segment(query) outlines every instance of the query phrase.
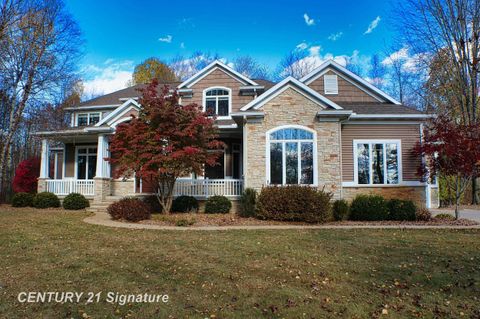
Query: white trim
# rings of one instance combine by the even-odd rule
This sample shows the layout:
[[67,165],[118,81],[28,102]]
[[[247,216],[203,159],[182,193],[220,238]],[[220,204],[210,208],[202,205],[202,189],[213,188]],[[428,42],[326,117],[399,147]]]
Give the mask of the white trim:
[[[403,176],[402,153],[402,147],[400,139],[353,139],[353,145],[354,176],[354,180],[353,185],[359,185],[373,187],[382,187],[390,185],[394,186],[403,184]],[[357,145],[360,144],[369,144],[369,184],[358,184],[358,168]],[[383,153],[383,161],[384,165],[383,169],[384,173],[384,179],[385,183],[379,184],[373,184],[373,171],[372,167],[373,163],[372,158],[372,144],[384,144]],[[385,144],[397,144],[397,157],[398,179],[398,184],[390,184],[386,183],[387,179],[386,150]]]
[[112,120],[116,119],[120,113],[121,113],[132,104],[139,111],[141,107],[140,104],[136,101],[132,99],[129,99],[115,110],[109,114],[94,126],[100,126],[107,122],[109,122]]
[[75,113],[74,118],[75,116],[75,127],[77,127],[79,126],[78,122],[79,116],[84,115],[88,116],[87,117],[87,126],[90,125],[90,117],[93,115],[98,114],[99,118],[99,120],[95,125],[102,120],[102,112],[98,111],[94,112],[81,112]]
[[338,105],[320,94],[303,83],[290,76],[289,76],[265,92],[257,98],[253,100],[244,106],[239,110],[245,111],[251,108],[258,109],[266,103],[280,94],[289,88],[291,88],[323,107],[328,106],[338,110],[344,109]]
[[400,124],[405,125],[421,125],[422,121],[373,121],[364,120],[360,121],[347,121],[342,124],[347,125],[396,125]]
[[342,187],[367,188],[374,188],[395,187],[424,187],[427,185],[426,184],[419,181],[404,181],[400,184],[357,184],[354,182],[342,182]]
[[131,118],[127,117],[123,117],[125,118],[120,118],[119,120],[114,122],[111,126],[112,128],[116,128],[119,124],[127,122],[131,120]]
[[[270,144],[277,142],[282,143],[282,185],[286,185],[286,166],[285,160],[286,156],[285,147],[285,143],[292,142],[297,142],[298,144],[297,148],[301,148],[301,142],[313,142],[313,184],[298,184],[301,185],[318,186],[318,165],[317,160],[318,156],[317,151],[317,132],[314,130],[308,127],[300,125],[282,125],[271,129],[266,132],[266,142],[265,149],[266,169],[265,184],[270,186],[270,172],[271,174],[270,165]],[[270,133],[287,128],[294,128],[304,130],[313,134],[313,138],[304,140],[303,139],[291,140],[270,140]],[[299,150],[298,155],[298,162],[299,168],[297,169],[298,173],[298,181],[301,177],[301,171],[300,167],[301,163],[301,153]]]
[[189,88],[202,79],[218,68],[222,69],[228,73],[230,73],[236,77],[242,84],[246,85],[248,84],[257,86],[259,84],[239,73],[223,63],[219,60],[215,60],[204,68],[188,79],[180,84],[177,88],[178,89],[185,87]]
[[[228,91],[228,116],[216,116],[216,119],[220,120],[231,119],[232,107],[232,91],[230,88],[222,86],[213,86],[207,88],[203,90],[202,95],[202,108],[203,112],[206,112],[206,100],[207,98],[206,93],[211,90],[218,89],[224,90]],[[226,96],[221,96],[215,95],[217,96],[211,96],[211,97],[216,99],[216,108],[215,112],[218,114],[218,101],[220,97],[224,97]]]
[[[76,145],[75,148],[74,167],[74,178],[75,180],[79,180],[78,175],[78,149],[82,148],[86,148],[87,149],[87,153],[85,153],[85,156],[87,156],[86,171],[86,178],[80,180],[89,180],[88,177],[88,169],[89,163],[88,156],[93,154],[94,153],[90,154],[88,151],[89,148],[95,148],[97,149],[96,156],[98,156],[98,150],[97,145],[93,144],[89,145]],[[97,159],[94,161],[97,162]]]
[[216,125],[217,128],[222,129],[234,129],[238,128],[238,125],[234,123],[233,124],[225,125]]
[[435,115],[429,114],[358,114],[354,113],[353,115],[352,113],[351,119],[373,119],[378,118],[383,119],[387,119],[391,118],[396,119],[402,118],[411,119],[426,119],[435,117]]
[[321,65],[317,68],[299,80],[307,85],[308,85],[322,75],[320,73],[329,67],[335,68],[339,71],[345,74],[366,87],[380,96],[393,103],[398,105],[402,104],[386,93],[377,88],[371,84],[367,81],[355,74],[339,64],[332,60],[328,60]]
[[104,109],[115,108],[121,105],[122,104],[114,104],[110,105],[100,105],[86,106],[68,107],[63,110],[74,111],[90,110],[99,109]]

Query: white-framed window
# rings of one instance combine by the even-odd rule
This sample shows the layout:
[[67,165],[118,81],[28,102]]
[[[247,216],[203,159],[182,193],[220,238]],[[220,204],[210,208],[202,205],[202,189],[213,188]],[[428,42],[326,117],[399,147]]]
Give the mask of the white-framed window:
[[267,184],[276,185],[288,185],[292,184],[309,185],[317,185],[317,156],[316,135],[315,131],[306,127],[295,125],[287,125],[278,127],[267,132],[266,157]]
[[220,118],[229,118],[231,110],[231,89],[224,87],[211,87],[203,90],[203,101],[204,111],[210,115],[214,115]]
[[84,126],[93,125],[99,122],[101,118],[101,112],[94,112],[90,113],[81,113],[77,114],[76,120],[76,126]]
[[97,146],[76,146],[75,177],[77,179],[93,179],[96,174],[97,150]]
[[371,185],[391,185],[402,183],[401,151],[401,140],[354,140],[353,144],[354,164],[354,179],[356,184]]
[[338,79],[337,75],[326,74],[325,76],[324,74],[324,93],[327,94],[338,94]]

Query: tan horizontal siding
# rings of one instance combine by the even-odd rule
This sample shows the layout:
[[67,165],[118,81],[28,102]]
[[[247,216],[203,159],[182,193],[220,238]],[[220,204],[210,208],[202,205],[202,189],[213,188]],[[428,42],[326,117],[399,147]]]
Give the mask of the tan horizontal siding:
[[333,101],[337,103],[346,102],[379,102],[379,100],[373,97],[349,82],[344,79],[339,75],[337,73],[330,70],[325,74],[332,75],[337,75],[338,83],[338,94],[331,94],[325,95],[324,88],[324,76],[321,76],[308,85],[310,87],[322,95]]
[[182,104],[195,103],[199,105],[203,105],[203,91],[209,87],[220,86],[226,87],[232,90],[232,112],[239,111],[241,107],[242,107],[251,101],[254,98],[251,96],[240,96],[240,87],[245,85],[230,75],[219,69],[217,69],[209,74],[191,87],[193,92],[192,98],[182,98]]
[[418,181],[417,170],[421,162],[421,158],[413,155],[412,150],[415,145],[420,138],[420,126],[417,124],[410,124],[406,125],[402,124],[388,125],[390,124],[374,125],[357,125],[347,124],[342,127],[342,169],[343,181],[348,182],[354,180],[354,167],[353,144],[353,140],[358,139],[401,139],[402,158],[403,178],[404,181]]

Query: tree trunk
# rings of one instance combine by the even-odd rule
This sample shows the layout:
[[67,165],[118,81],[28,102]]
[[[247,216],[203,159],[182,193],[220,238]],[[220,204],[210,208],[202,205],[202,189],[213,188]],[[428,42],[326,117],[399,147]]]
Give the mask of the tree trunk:
[[472,179],[471,186],[472,190],[470,191],[472,192],[471,197],[472,195],[471,204],[473,205],[477,205],[479,202],[477,190],[478,190],[477,182],[477,178],[475,175]]
[[173,194],[173,189],[175,184],[176,178],[170,177],[166,177],[168,178],[162,178],[158,181],[159,186],[157,194],[157,198],[159,202],[162,207],[165,214],[170,214],[172,204],[173,200],[172,196]]

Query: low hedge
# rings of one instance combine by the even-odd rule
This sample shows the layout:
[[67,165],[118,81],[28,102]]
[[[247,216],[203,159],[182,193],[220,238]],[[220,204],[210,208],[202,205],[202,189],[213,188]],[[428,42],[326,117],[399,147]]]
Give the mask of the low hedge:
[[33,200],[33,206],[36,208],[43,208],[60,207],[60,201],[58,197],[54,194],[50,192],[42,192],[36,194]]
[[262,188],[257,200],[257,208],[256,217],[261,219],[287,221],[301,221],[311,223],[325,222],[331,219],[332,215],[331,210],[331,205],[330,201],[332,194],[308,186],[291,185],[287,186],[270,186]]
[[425,207],[421,207],[416,210],[416,220],[419,221],[429,221],[432,219],[432,215],[429,209]]
[[213,196],[209,198],[208,199],[205,204],[205,213],[208,214],[214,214],[216,213],[225,214],[229,212],[232,206],[231,202],[227,197],[223,196]]
[[13,207],[32,207],[35,195],[35,194],[32,193],[20,192],[19,193],[15,193],[12,198],[11,203]]
[[137,198],[124,198],[108,206],[107,211],[114,220],[123,219],[129,221],[135,222],[143,220],[150,219],[151,215],[151,208],[148,204],[141,200]]
[[182,195],[178,197],[173,200],[172,205],[171,211],[177,213],[191,213],[189,212],[197,213],[199,208],[199,204],[197,199],[195,197]]
[[389,216],[389,212],[388,208],[387,203],[383,197],[378,195],[359,195],[354,198],[351,204],[350,209],[350,219],[360,221],[374,221],[387,220]]
[[256,213],[256,207],[257,191],[251,188],[246,188],[243,193],[240,199],[240,205],[238,214],[243,217],[254,217]]
[[333,206],[333,216],[336,221],[338,221],[347,220],[349,217],[350,209],[349,205],[347,201],[343,199],[338,200],[334,201]]
[[64,198],[63,203],[63,208],[69,210],[76,210],[85,209],[85,208],[90,206],[88,201],[82,194],[76,193],[71,193]]
[[389,220],[404,221],[412,221],[416,220],[416,207],[412,200],[391,199],[387,201],[387,205],[389,213],[388,218]]

